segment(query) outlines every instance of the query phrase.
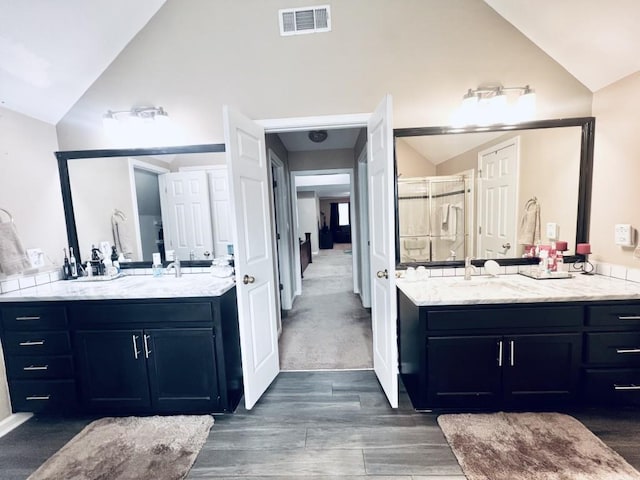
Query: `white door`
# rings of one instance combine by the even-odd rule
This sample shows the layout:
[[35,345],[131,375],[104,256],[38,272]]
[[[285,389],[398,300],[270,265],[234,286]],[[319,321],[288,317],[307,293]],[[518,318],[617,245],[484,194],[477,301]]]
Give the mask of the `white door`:
[[173,250],[176,258],[183,260],[197,259],[201,260],[206,258],[205,253],[211,254],[213,249],[210,202],[206,174],[203,170],[187,172],[167,173],[159,176],[159,182],[165,251]]
[[479,213],[478,258],[498,258],[511,257],[515,256],[516,240],[516,212],[518,180],[518,139],[512,139],[507,142],[495,146],[490,149],[479,153]]
[[395,230],[394,185],[392,110],[391,96],[387,95],[372,115],[368,123],[368,164],[370,247],[370,257],[372,286],[371,290],[374,370],[393,408],[398,408],[398,361],[396,311],[397,300],[395,282]]
[[227,245],[232,244],[230,220],[229,215],[230,208],[228,172],[226,167],[212,169],[208,171],[209,188],[211,195],[213,230],[214,255],[218,257],[227,255]]
[[279,372],[279,366],[276,298],[278,294],[275,271],[272,224],[269,207],[270,202],[269,167],[266,156],[264,128],[225,105],[223,112],[225,129],[225,140],[231,202],[231,221],[235,260],[236,282],[245,403],[246,409],[251,409]]

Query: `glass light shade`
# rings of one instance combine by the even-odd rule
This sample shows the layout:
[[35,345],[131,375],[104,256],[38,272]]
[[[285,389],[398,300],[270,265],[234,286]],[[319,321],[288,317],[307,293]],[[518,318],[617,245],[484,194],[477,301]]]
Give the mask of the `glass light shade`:
[[516,121],[522,121],[531,120],[535,117],[536,105],[536,95],[534,91],[530,89],[526,89],[524,93],[519,96],[516,105],[515,109],[515,113]]

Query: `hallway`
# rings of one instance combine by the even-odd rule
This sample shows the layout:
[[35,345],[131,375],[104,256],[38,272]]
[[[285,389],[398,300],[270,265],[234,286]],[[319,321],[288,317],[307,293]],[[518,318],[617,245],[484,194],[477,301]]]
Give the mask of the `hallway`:
[[302,295],[295,299],[293,308],[283,320],[283,330],[279,341],[280,349],[280,364],[282,370],[364,369],[372,367],[372,337],[370,312],[363,308],[359,297],[353,293],[351,244],[335,244],[333,249],[322,249],[305,270],[302,285]]

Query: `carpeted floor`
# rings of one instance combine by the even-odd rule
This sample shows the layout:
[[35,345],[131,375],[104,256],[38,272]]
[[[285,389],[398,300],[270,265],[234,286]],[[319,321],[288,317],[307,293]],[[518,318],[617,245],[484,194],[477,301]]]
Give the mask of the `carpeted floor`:
[[640,474],[618,454],[606,445],[580,422],[571,416],[557,413],[508,413],[500,412],[489,414],[455,414],[438,416],[438,422],[468,480],[640,480]]
[[50,480],[54,479],[75,480],[180,480],[186,476],[207,438],[214,419],[211,415],[189,416],[179,415],[175,416],[130,417],[115,418],[109,417],[96,420],[87,426],[31,475],[27,480]]
[[353,294],[352,255],[345,254],[345,250],[350,250],[351,244],[336,244],[333,250],[320,250],[305,271],[302,286],[302,295],[295,299],[293,308],[283,320],[283,329],[280,341],[280,362],[282,370],[355,369],[372,368],[372,338],[370,313],[362,307],[359,296]]

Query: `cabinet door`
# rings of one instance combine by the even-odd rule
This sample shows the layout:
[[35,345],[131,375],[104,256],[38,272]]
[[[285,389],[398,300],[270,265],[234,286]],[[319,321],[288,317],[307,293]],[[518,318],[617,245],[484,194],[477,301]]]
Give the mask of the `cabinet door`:
[[77,365],[79,370],[81,395],[84,406],[92,410],[128,411],[147,408],[150,404],[150,400],[145,359],[143,349],[143,341],[142,330],[97,330],[95,331],[78,331],[75,335],[75,346]]
[[573,400],[577,393],[579,384],[581,345],[581,334],[544,334],[512,336],[505,337],[505,362],[503,370],[503,377],[505,401],[508,406],[543,406]]
[[156,329],[144,331],[145,353],[147,358],[153,409],[159,412],[209,412],[217,408],[219,401],[213,330],[209,328],[190,328],[188,329]]
[[429,407],[491,407],[499,402],[501,394],[501,368],[502,360],[499,356],[501,352],[500,344],[501,336],[460,336],[458,337],[428,337],[427,342],[427,401]]

